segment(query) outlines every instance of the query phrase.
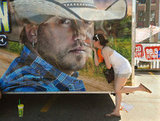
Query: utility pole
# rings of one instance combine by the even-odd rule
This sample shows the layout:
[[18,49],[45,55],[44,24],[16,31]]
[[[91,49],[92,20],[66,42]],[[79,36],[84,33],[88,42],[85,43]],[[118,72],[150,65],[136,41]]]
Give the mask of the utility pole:
[[145,27],[149,27],[150,23],[151,11],[151,0],[146,0],[146,13],[145,17],[146,17]]
[[132,68],[132,76],[131,77],[132,81],[132,85],[135,85],[135,67],[134,69],[135,63],[135,49],[136,43],[135,45],[136,35],[136,24],[137,26],[136,21],[136,17],[137,5],[137,1],[136,0],[132,0],[132,58],[131,62]]
[[[147,29],[150,25],[151,11],[151,0],[146,0],[146,18],[145,27],[147,27]],[[152,42],[152,30],[150,28],[150,35],[149,42]]]

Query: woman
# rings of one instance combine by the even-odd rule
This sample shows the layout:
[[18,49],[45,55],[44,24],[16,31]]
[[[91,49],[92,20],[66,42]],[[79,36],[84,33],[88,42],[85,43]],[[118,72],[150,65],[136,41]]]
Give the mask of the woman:
[[122,93],[130,93],[136,91],[142,91],[150,93],[152,93],[149,89],[142,84],[136,87],[130,86],[125,86],[125,84],[127,80],[130,76],[132,71],[130,64],[126,58],[125,58],[114,50],[107,46],[106,45],[108,42],[104,37],[102,34],[96,34],[93,39],[94,48],[92,48],[94,52],[94,57],[95,65],[97,66],[99,65],[97,53],[95,47],[102,50],[102,55],[104,59],[106,67],[106,68],[111,69],[109,68],[113,67],[115,75],[114,82],[114,87],[116,95],[115,98],[116,105],[115,108],[112,113],[108,114],[105,115],[107,116],[116,116],[120,117],[120,106],[122,98]]

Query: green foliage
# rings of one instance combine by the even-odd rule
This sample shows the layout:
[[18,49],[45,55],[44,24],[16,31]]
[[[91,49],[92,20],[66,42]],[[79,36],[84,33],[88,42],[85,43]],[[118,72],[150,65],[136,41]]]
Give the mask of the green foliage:
[[104,23],[104,27],[107,32],[108,36],[111,36],[115,38],[116,36],[116,38],[123,37],[123,38],[126,37],[131,37],[131,23],[132,21],[131,16],[128,16],[124,18],[125,19],[119,20],[105,21]]
[[84,68],[80,70],[80,75],[82,75],[92,77],[104,77],[103,72],[103,70],[105,67],[104,63],[102,63],[98,66],[95,66],[94,61],[92,58],[89,58],[87,61],[87,62]]
[[23,45],[17,42],[13,42],[9,41],[8,43],[7,50],[12,51],[10,52],[14,52],[20,54],[22,50],[23,46]]
[[129,60],[130,63],[131,61],[131,38],[119,38],[115,40],[116,41],[116,45],[114,41],[114,43],[112,41],[112,48],[122,55],[123,56],[128,60]]

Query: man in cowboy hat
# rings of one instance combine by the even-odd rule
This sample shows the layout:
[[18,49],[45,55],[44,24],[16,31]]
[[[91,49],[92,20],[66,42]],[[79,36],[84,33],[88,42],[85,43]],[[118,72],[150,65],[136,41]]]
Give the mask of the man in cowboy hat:
[[15,92],[23,92],[46,91],[85,91],[85,87],[82,80],[78,80],[77,78],[71,75],[76,75],[75,71],[81,69],[85,64],[88,57],[86,42],[86,40],[92,40],[94,32],[94,25],[93,21],[103,20],[107,20],[120,19],[124,17],[126,13],[126,4],[125,0],[119,0],[115,2],[105,10],[97,10],[92,0],[32,0],[32,2],[29,0],[14,0],[14,6],[15,10],[18,15],[19,19],[25,20],[25,25],[21,34],[21,39],[24,46],[23,50],[20,56],[13,61],[9,68],[0,80],[0,84],[3,91],[6,92],[10,91]]

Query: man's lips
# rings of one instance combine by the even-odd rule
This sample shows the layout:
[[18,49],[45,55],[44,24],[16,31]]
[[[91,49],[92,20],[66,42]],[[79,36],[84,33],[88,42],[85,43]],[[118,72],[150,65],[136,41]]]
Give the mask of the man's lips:
[[69,52],[78,53],[85,52],[85,49],[84,49],[80,47],[81,48],[76,48],[69,50]]

